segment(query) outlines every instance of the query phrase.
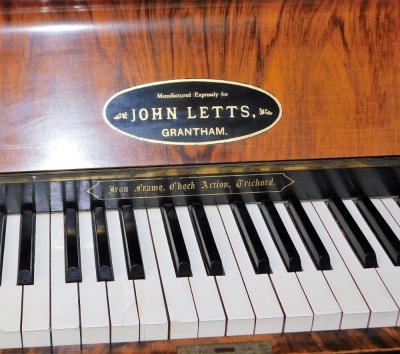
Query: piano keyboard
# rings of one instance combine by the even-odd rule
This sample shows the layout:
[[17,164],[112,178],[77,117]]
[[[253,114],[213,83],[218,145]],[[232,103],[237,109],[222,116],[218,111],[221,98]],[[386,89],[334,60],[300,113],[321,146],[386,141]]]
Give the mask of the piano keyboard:
[[399,326],[400,288],[400,209],[394,198],[354,200],[304,201],[221,204],[135,209],[125,206],[118,210],[105,210],[99,206],[90,211],[76,211],[68,207],[66,212],[36,213],[26,210],[20,215],[0,213],[1,246],[0,327],[0,348],[14,348],[147,341],[153,340],[289,332],[295,332]]

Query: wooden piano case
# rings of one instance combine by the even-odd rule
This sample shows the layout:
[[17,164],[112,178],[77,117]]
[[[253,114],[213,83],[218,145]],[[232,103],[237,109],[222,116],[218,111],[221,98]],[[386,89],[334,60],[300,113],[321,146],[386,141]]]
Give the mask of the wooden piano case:
[[[342,191],[344,196],[352,195],[352,186],[375,197],[386,191],[390,195],[399,195],[400,135],[400,101],[398,91],[400,87],[400,3],[395,0],[183,0],[179,1],[99,0],[8,0],[0,3],[0,207],[8,212],[18,212],[24,203],[32,203],[37,210],[62,210],[64,203],[76,197],[79,208],[88,208],[98,194],[89,191],[97,182],[187,176],[209,176],[266,173],[294,173],[301,197],[326,197],[333,191]],[[173,144],[152,142],[122,134],[109,126],[103,116],[103,109],[110,97],[123,90],[157,82],[186,79],[223,80],[250,85],[269,92],[280,101],[282,117],[272,128],[248,138],[213,144]],[[180,346],[226,342],[270,341],[273,352],[311,352],[400,351],[399,328],[383,329],[257,336],[249,337],[188,340],[80,348],[82,352],[176,352]],[[348,180],[354,167],[368,170],[366,182],[358,184]],[[314,170],[323,175],[323,183],[313,191]],[[345,171],[345,181],[336,181],[336,171]],[[117,207],[120,197],[105,203]],[[150,205],[137,200],[133,204],[140,207]],[[219,352],[233,352],[229,344]],[[286,195],[277,193],[271,198],[284,199]],[[153,198],[155,204],[163,202],[163,198]],[[69,348],[53,348],[58,353]],[[330,181],[338,188],[326,186]],[[186,203],[179,197],[176,203]]]

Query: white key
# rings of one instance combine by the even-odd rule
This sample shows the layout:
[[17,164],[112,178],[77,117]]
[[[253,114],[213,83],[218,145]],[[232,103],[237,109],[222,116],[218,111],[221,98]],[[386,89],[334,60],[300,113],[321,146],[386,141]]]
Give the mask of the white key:
[[106,216],[114,277],[114,281],[107,282],[107,289],[111,327],[111,343],[128,342],[135,342],[139,341],[139,321],[135,294],[133,285],[133,281],[128,279],[127,270],[125,261],[121,227],[119,215],[117,210],[106,210]]
[[342,312],[325,279],[322,272],[317,270],[307,251],[287,210],[283,203],[275,203],[276,208],[289,234],[300,257],[302,266],[302,272],[297,272],[297,276],[313,311],[314,317],[312,330],[316,331],[325,330],[332,330],[339,329],[342,315]]
[[[344,202],[345,204],[365,236],[374,250],[376,255],[378,266],[376,270],[396,303],[399,308],[400,306],[400,288],[399,284],[400,274],[400,267],[394,266],[392,262],[381,245],[356,206],[353,201],[349,200]],[[400,319],[398,318],[397,326],[400,324]]]
[[256,318],[254,334],[269,333],[279,333],[283,331],[284,316],[270,279],[268,274],[256,274],[238,228],[232,211],[229,205],[220,205],[219,208],[230,242],[233,251],[253,308]]
[[227,324],[226,335],[242,335],[254,333],[255,319],[254,313],[244,285],[226,234],[226,231],[217,206],[204,206],[207,218],[214,237],[215,242],[224,268],[224,276],[215,276],[221,297],[222,301],[224,305],[227,318]]
[[153,247],[151,234],[146,210],[143,209],[134,211],[140,245],[142,254],[142,258],[145,274],[145,279],[134,280],[137,300],[139,310],[140,332],[140,341],[144,341],[168,339],[168,321],[162,289]]
[[292,272],[288,272],[275,246],[274,242],[257,204],[248,204],[247,207],[256,228],[269,258],[272,274],[270,274],[270,278],[275,289],[285,315],[284,332],[294,332],[311,331],[313,320],[313,313],[301,286],[297,278],[296,273]]
[[46,347],[51,345],[50,336],[50,293],[49,284],[50,274],[49,270],[50,266],[50,214],[36,213],[35,232],[34,279],[34,285],[24,285],[23,296],[22,331],[23,347]]
[[82,344],[108,343],[110,340],[110,333],[106,288],[104,282],[98,282],[96,272],[94,250],[91,212],[87,211],[83,211],[79,213],[79,231],[81,251],[82,282],[79,285],[80,306],[81,314],[81,326]]
[[393,198],[386,198],[378,199],[375,198],[371,199],[375,206],[388,224],[392,229],[398,238],[400,238],[400,208]]
[[62,212],[51,213],[51,319],[52,341],[53,346],[72,345],[80,345],[81,341],[80,334],[79,311],[78,288],[77,283],[65,283],[65,263],[64,240],[64,216]]
[[325,247],[330,257],[332,270],[322,271],[342,310],[342,319],[340,329],[363,328],[367,328],[370,314],[370,311],[359,290],[337,250],[318,215],[311,202],[302,202],[303,207]]
[[371,311],[369,327],[378,327],[393,326],[397,323],[398,310],[397,306],[374,268],[364,269],[350,246],[329,210],[327,206],[324,202],[313,202],[316,209],[329,234],[361,292]]
[[169,249],[161,212],[159,208],[149,208],[148,213],[155,251],[157,259],[170,321],[170,339],[187,338],[195,338],[198,334],[198,320],[189,282],[187,277],[178,278],[176,275]]
[[208,275],[205,268],[191,221],[187,207],[176,207],[176,210],[180,224],[186,226],[182,228],[182,233],[184,238],[191,265],[192,275],[189,279],[190,285],[195,303],[199,321],[199,330],[198,337],[206,337],[223,336],[225,333],[226,320],[223,307],[220,298],[214,277]]
[[395,201],[393,198],[381,198],[382,201],[390,212],[393,217],[398,225],[400,226],[400,207]]
[[22,348],[21,334],[20,330],[21,326],[22,291],[22,286],[16,285],[17,279],[19,244],[20,215],[7,215],[6,231],[5,238],[3,266],[2,281],[0,288],[0,348]]

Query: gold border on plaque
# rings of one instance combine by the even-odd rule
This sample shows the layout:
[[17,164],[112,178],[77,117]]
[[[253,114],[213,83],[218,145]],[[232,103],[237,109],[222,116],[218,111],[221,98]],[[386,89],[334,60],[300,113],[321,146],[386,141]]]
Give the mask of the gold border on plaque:
[[[225,143],[246,139],[259,135],[273,128],[280,120],[282,116],[282,106],[278,99],[271,93],[258,87],[248,84],[228,80],[208,79],[199,79],[181,79],[160,81],[136,86],[119,91],[108,99],[103,108],[103,117],[106,123],[113,129],[119,133],[139,140],[153,143],[169,145],[209,145]],[[236,138],[202,142],[172,142],[145,138],[125,132],[113,126],[107,119],[106,110],[110,102],[122,94],[143,88],[171,83],[177,83],[180,82],[207,82],[228,84],[231,85],[245,87],[249,89],[258,91],[272,98],[279,107],[279,114],[272,124],[265,128],[248,135],[241,136]]]
[[[257,190],[247,191],[229,192],[229,191],[221,193],[217,192],[213,193],[204,193],[190,194],[186,193],[178,194],[153,194],[148,196],[141,194],[134,196],[131,195],[122,197],[112,197],[108,198],[102,197],[93,192],[95,188],[104,183],[117,184],[141,181],[150,181],[157,185],[157,181],[164,181],[168,179],[172,181],[174,177],[156,178],[148,178],[126,179],[104,180],[98,181],[92,186],[87,189],[87,193],[88,193],[98,200],[110,200],[133,199],[142,199],[180,197],[195,197],[208,196],[248,194],[271,193],[281,193],[282,191],[295,183],[295,181],[284,173],[267,173],[265,174],[244,174],[232,175],[226,174],[222,175],[196,176],[182,176],[183,178],[192,179],[203,179],[219,177],[220,178],[236,178],[240,177],[251,178],[259,176],[270,176],[279,175],[287,180],[288,183],[279,189],[273,190]],[[239,182],[237,178],[235,182]],[[120,186],[120,188],[124,188],[124,186]],[[123,194],[127,192],[119,192]],[[177,175],[175,178],[180,178]],[[199,191],[199,188],[195,189]]]

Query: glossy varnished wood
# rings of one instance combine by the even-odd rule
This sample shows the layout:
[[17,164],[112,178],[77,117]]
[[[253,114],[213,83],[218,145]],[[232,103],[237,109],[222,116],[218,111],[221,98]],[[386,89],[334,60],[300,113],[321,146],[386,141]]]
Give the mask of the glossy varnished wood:
[[[400,84],[400,3],[396,0],[289,0],[272,0],[232,1],[228,0],[136,1],[114,0],[27,1],[9,0],[0,2],[0,172],[115,167],[159,166],[187,164],[289,160],[325,158],[398,155],[400,130],[398,88]],[[102,108],[110,96],[123,89],[156,81],[184,78],[207,78],[239,81],[260,87],[271,92],[280,100],[283,110],[282,119],[274,128],[258,136],[241,141],[207,146],[169,146],[140,141],[121,135],[108,127],[102,117]]]
[[[77,347],[57,347],[52,350],[49,348],[37,348],[25,349],[24,353],[28,354],[45,353],[55,353],[59,354],[66,353],[96,354],[105,353],[116,353],[120,354],[135,353],[172,354],[179,353],[194,353],[190,348],[192,346],[201,346],[203,353],[207,352],[206,348],[211,345],[218,344],[224,344],[227,348],[231,348],[236,343],[250,343],[264,341],[268,342],[271,346],[274,354],[305,353],[376,353],[380,352],[385,353],[398,353],[400,350],[400,329],[396,328],[384,328],[381,329],[334,331],[303,333],[298,333],[250,336],[228,337],[193,339],[148,342],[144,343],[134,343],[114,345],[95,345],[85,346],[81,348]],[[21,351],[15,350],[4,350],[0,353],[9,354],[19,353]],[[232,350],[225,350],[225,352],[232,352]]]
[[[5,0],[0,2],[0,173],[28,171],[51,171],[115,167],[167,166],[358,157],[400,155],[399,137],[400,133],[400,101],[398,91],[400,84],[400,3],[396,0],[212,0],[150,1],[128,0],[60,0],[38,1]],[[274,94],[282,104],[283,114],[281,121],[272,129],[258,136],[241,141],[207,146],[172,146],[143,142],[119,134],[108,127],[102,118],[102,109],[107,100],[118,91],[134,86],[159,81],[183,78],[205,78],[237,81],[257,86]],[[89,353],[176,353],[179,346],[270,340],[275,353],[310,352],[314,353],[400,351],[400,333],[398,328],[380,329],[304,333],[122,344],[113,346],[100,345],[81,348],[54,348],[55,353]],[[51,352],[51,348],[25,349],[26,353]],[[21,350],[4,350],[5,353],[17,353]]]

